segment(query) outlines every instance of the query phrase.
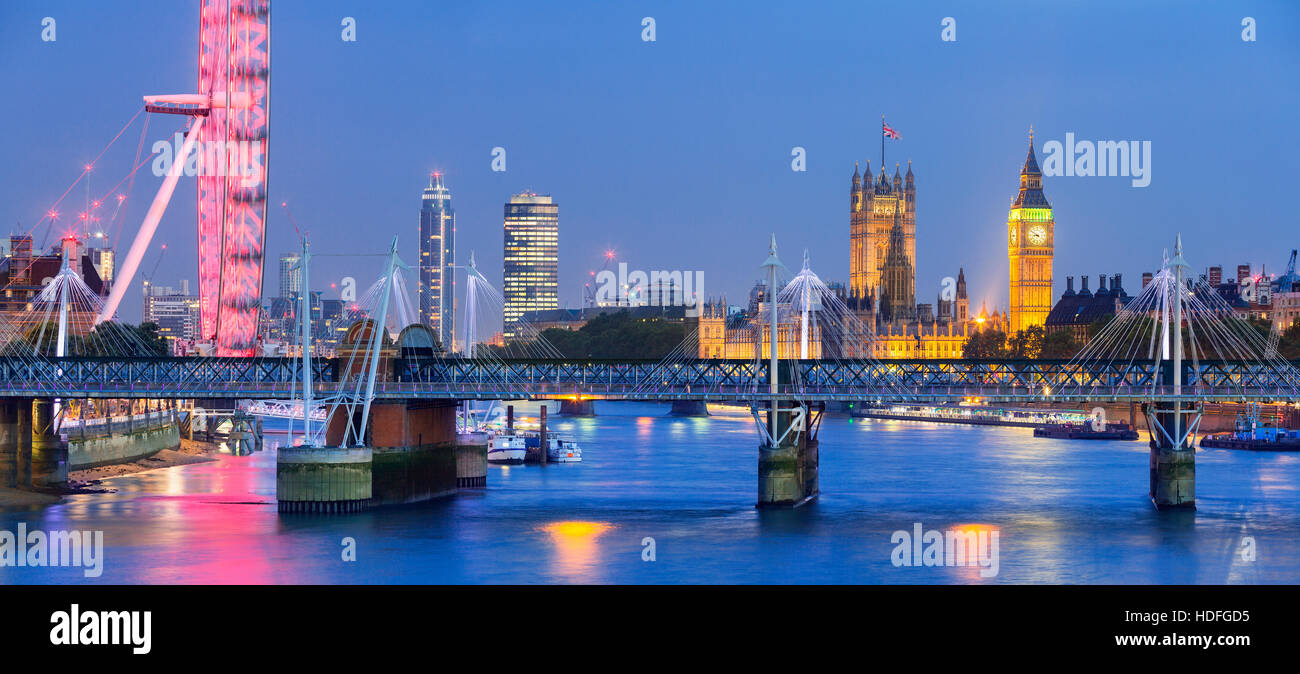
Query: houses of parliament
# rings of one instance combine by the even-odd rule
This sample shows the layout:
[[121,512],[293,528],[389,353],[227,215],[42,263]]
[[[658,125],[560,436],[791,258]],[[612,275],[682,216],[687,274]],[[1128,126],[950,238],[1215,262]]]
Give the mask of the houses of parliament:
[[[955,284],[941,288],[934,303],[917,303],[916,266],[917,201],[916,180],[909,160],[905,176],[897,163],[892,178],[883,170],[873,177],[869,162],[861,173],[856,163],[851,180],[849,204],[849,239],[850,269],[848,286],[831,284],[858,322],[875,333],[869,348],[872,358],[927,359],[962,358],[965,340],[978,331],[992,330],[1010,334],[1036,324],[1042,326],[1052,306],[1052,264],[1054,248],[1054,219],[1052,209],[1042,189],[1042,176],[1035,155],[1031,130],[1029,152],[1020,173],[1019,190],[1012,203],[1007,219],[1009,311],[1005,314],[984,307],[974,316],[970,312],[964,269],[959,269]],[[769,337],[761,326],[755,324],[759,300],[765,299],[766,288],[760,282],[750,294],[749,311],[728,316],[725,305],[708,304],[700,314],[699,357],[750,360],[767,348]],[[799,352],[799,325],[782,321],[778,328],[778,347],[781,357],[792,357]],[[809,357],[822,357],[821,335],[812,335]]]

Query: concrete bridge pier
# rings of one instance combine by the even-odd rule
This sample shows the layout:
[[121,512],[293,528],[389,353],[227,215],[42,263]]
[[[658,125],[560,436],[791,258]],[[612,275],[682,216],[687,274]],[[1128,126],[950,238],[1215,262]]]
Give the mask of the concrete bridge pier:
[[458,488],[481,488],[486,487],[487,472],[487,456],[488,434],[483,432],[459,433],[456,439],[456,484]]
[[276,495],[279,513],[330,513],[356,512],[367,508],[372,498],[372,450],[368,448],[281,447],[277,454]]
[[[448,401],[414,401],[376,402],[371,407],[368,427],[360,435],[365,444],[355,447],[339,447],[347,441],[348,414],[340,408],[326,423],[324,448],[280,448],[277,463],[277,498],[281,512],[351,512],[373,506],[413,503],[456,494],[458,482],[457,439],[455,423],[455,403]],[[351,422],[360,424],[360,409],[354,411]],[[486,463],[485,443],[482,456]]]
[[31,485],[35,488],[62,488],[67,486],[68,476],[67,446],[56,432],[54,425],[55,419],[53,399],[34,399],[31,406]]
[[17,401],[7,398],[0,400],[0,487],[18,487],[18,418]]
[[596,416],[594,405],[594,401],[590,399],[562,399],[559,412],[559,416],[570,416],[587,417]]
[[22,487],[32,486],[32,414],[33,400],[29,398],[17,398],[16,402],[17,422],[17,443],[18,447],[17,460],[17,486]]
[[673,400],[668,416],[683,417],[705,417],[709,416],[706,402],[702,400]]
[[1199,422],[1200,410],[1198,406],[1180,402],[1176,403],[1143,403],[1142,408],[1151,435],[1149,462],[1150,487],[1149,494],[1154,506],[1159,510],[1195,509],[1195,449],[1194,444],[1195,430]]
[[[819,446],[817,431],[823,409],[813,407],[800,421],[798,408],[781,407],[777,411],[777,443],[766,441],[760,445],[758,460],[758,507],[798,507],[816,498],[819,493]],[[770,429],[772,410],[765,414]],[[795,427],[786,434],[792,423]]]

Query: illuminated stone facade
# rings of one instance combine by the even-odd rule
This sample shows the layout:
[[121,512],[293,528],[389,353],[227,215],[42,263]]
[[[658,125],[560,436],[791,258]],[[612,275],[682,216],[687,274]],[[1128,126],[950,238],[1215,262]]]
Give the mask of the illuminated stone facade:
[[[729,360],[755,360],[767,357],[770,349],[770,326],[745,318],[728,318],[725,303],[706,303],[698,318],[698,357]],[[802,350],[800,324],[792,321],[778,322],[778,357],[784,359],[799,358]],[[811,325],[806,357],[813,359],[822,358],[820,330]]]
[[890,245],[890,237],[896,221],[901,229],[902,246],[908,266],[915,271],[916,257],[915,183],[910,162],[905,178],[900,176],[897,164],[892,182],[886,177],[883,166],[878,182],[874,182],[868,161],[864,174],[860,176],[856,164],[851,184],[850,213],[850,272],[849,295],[856,298],[877,297],[882,284],[883,272]]
[[1034,325],[1043,326],[1053,306],[1052,284],[1054,245],[1054,217],[1051,205],[1042,191],[1042,175],[1035,157],[1031,132],[1029,152],[1020,176],[1019,192],[1010,209],[1007,222],[1009,271],[1009,330],[1013,333]]

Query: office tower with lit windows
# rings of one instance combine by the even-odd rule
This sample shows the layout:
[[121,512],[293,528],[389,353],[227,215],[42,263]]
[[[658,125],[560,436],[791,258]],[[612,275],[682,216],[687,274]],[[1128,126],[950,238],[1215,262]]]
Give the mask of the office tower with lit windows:
[[177,340],[193,340],[199,335],[199,298],[195,295],[191,295],[188,280],[182,280],[180,288],[153,285],[147,279],[143,284],[142,323],[153,323],[158,325],[158,334],[170,342]]
[[550,196],[525,192],[511,197],[504,210],[503,309],[503,338],[527,337],[515,333],[520,316],[527,312],[558,309],[558,206]]
[[419,321],[431,329],[446,350],[455,350],[454,335],[456,308],[455,281],[455,216],[449,191],[445,186],[441,172],[433,172],[428,187],[423,191],[420,215],[420,250],[418,295]]
[[296,252],[280,255],[279,262],[279,296],[283,298],[291,298],[300,295],[302,291],[302,270],[297,267],[300,257]]

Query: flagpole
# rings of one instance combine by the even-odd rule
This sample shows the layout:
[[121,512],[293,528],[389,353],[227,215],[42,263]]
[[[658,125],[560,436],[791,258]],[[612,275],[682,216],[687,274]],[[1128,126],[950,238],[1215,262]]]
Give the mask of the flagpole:
[[882,121],[881,144],[881,169],[883,173],[885,165],[884,140],[885,135],[884,133],[885,121],[885,117],[882,112]]

